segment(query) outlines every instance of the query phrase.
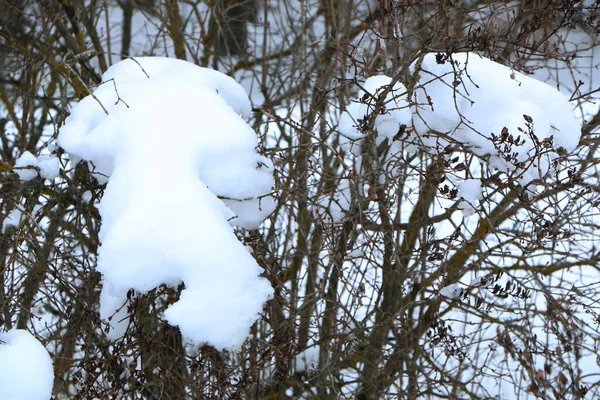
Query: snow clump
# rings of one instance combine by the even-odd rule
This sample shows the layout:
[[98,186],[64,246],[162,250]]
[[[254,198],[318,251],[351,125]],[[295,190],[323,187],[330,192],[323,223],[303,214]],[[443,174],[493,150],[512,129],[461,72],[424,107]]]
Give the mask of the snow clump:
[[251,114],[251,105],[245,90],[231,78],[219,72],[179,60],[157,57],[140,57],[119,62],[107,70],[99,87],[75,106],[59,134],[58,143],[73,157],[89,161],[98,176],[109,180],[99,207],[102,218],[101,239],[97,268],[103,275],[100,312],[103,319],[111,320],[110,337],[120,337],[127,326],[127,292],[131,289],[144,293],[164,284],[174,287],[184,282],[185,287],[179,300],[165,311],[165,320],[180,328],[184,336],[194,344],[208,343],[218,348],[228,348],[241,345],[272,292],[269,282],[259,276],[262,270],[247,250],[237,239],[230,224],[254,229],[274,210],[274,202],[270,195],[273,184],[273,163],[256,153],[257,136],[245,120]]
[[54,378],[54,373],[52,359],[43,345],[32,335],[27,330],[15,329],[0,334],[0,399],[23,400],[47,400],[51,398]]
[[[472,53],[457,53],[449,56],[441,54],[426,54],[419,70],[419,80],[414,95],[414,100],[417,105],[413,117],[413,125],[422,146],[443,147],[450,143],[443,135],[466,145],[478,156],[489,156],[489,166],[507,172],[517,172],[521,183],[526,184],[545,175],[557,153],[551,150],[562,148],[566,151],[573,151],[579,143],[581,127],[569,102],[556,88],[515,71],[503,65]],[[436,132],[443,136],[433,135],[429,132]],[[414,63],[411,70],[417,69]]]
[[360,155],[360,145],[366,134],[363,129],[370,115],[377,111],[377,102],[384,92],[388,91],[383,102],[383,107],[375,118],[373,127],[376,134],[376,140],[377,146],[387,139],[392,140],[401,130],[402,125],[408,126],[411,122],[411,115],[406,98],[406,89],[401,83],[397,82],[392,86],[392,78],[384,75],[377,75],[367,79],[364,83],[355,100],[347,106],[346,111],[341,115],[338,130],[347,139],[341,143],[345,150]]
[[[516,173],[522,185],[541,178],[547,173],[560,148],[568,152],[573,151],[579,143],[581,127],[570,104],[562,93],[553,87],[474,53],[456,53],[451,55],[430,53],[424,56],[421,63],[413,63],[410,70],[419,76],[410,107],[406,97],[406,88],[399,83],[388,89],[393,79],[382,74],[367,79],[356,100],[350,104],[340,118],[339,130],[343,138],[342,148],[357,155],[361,152],[360,145],[364,139],[363,124],[373,112],[378,112],[373,128],[377,135],[377,146],[387,139],[391,140],[387,158],[402,151],[415,151],[428,148],[442,149],[456,142],[466,145],[480,158],[487,160],[489,167],[509,173]],[[383,110],[375,110],[376,101],[384,90],[389,90]],[[405,134],[399,135],[402,124],[408,127]]]
[[34,156],[31,152],[26,151],[15,161],[15,171],[19,176],[20,179],[24,181],[28,181],[33,179],[39,175],[37,169],[39,169],[39,174],[42,178],[52,180],[59,176],[60,166],[58,158],[53,155],[41,155],[38,157]]
[[461,288],[457,283],[441,288],[439,292],[440,295],[449,299],[458,299],[462,297],[467,293],[465,289]]
[[[358,171],[362,171],[362,167],[365,138],[371,137],[373,144],[379,148],[385,142],[389,146],[386,152],[378,155],[384,172],[394,174],[397,169],[398,155],[404,151],[405,147],[404,141],[398,139],[404,136],[406,127],[411,125],[411,111],[406,98],[407,90],[402,84],[385,75],[377,75],[367,79],[360,88],[357,98],[350,103],[341,115],[338,127],[341,148],[346,152],[354,156],[355,167]],[[341,189],[340,195],[344,197],[347,190]],[[381,174],[379,179],[383,179],[385,174]]]

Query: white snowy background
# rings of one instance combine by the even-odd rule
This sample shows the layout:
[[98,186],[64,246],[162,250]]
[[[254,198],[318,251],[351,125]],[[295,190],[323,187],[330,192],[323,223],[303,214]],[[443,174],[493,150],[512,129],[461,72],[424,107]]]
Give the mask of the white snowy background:
[[[169,307],[163,318],[180,328],[191,344],[209,343],[219,348],[239,347],[273,291],[251,253],[235,237],[233,226],[254,229],[276,208],[272,193],[275,167],[270,159],[256,154],[257,134],[248,124],[252,105],[259,108],[274,88],[258,84],[262,66],[251,73],[235,67],[236,59],[215,66],[226,74],[170,58],[144,57],[118,62],[120,57],[113,55],[112,63],[93,95],[72,106],[71,113],[60,133],[57,143],[68,152],[68,170],[81,160],[88,162],[96,178],[108,184],[98,206],[102,217],[97,269],[103,274],[100,317],[110,324],[109,337],[120,338],[129,326],[127,291],[143,293],[162,285],[186,285],[180,300]],[[330,196],[314,199],[313,217],[328,227],[343,223],[356,190],[349,171],[361,169],[367,134],[360,129],[381,100],[385,111],[375,117],[375,145],[389,144],[389,150],[379,162],[388,174],[401,173],[398,160],[422,152],[436,152],[451,146],[460,146],[475,157],[459,156],[466,170],[449,178],[449,186],[458,188],[455,201],[440,200],[432,206],[432,217],[456,205],[450,223],[436,225],[436,236],[446,237],[459,227],[467,236],[475,230],[481,214],[485,216],[501,197],[487,183],[493,172],[512,177],[535,197],[562,153],[576,154],[583,121],[597,112],[598,58],[593,36],[581,29],[564,30],[554,35],[556,46],[577,56],[570,61],[548,63],[532,56],[523,67],[534,71],[530,76],[501,64],[472,53],[456,53],[441,63],[430,53],[409,69],[419,77],[414,93],[417,106],[408,106],[405,87],[394,77],[353,71],[344,77],[357,83],[349,86],[352,99],[341,114],[336,106],[322,114],[340,134],[336,144],[345,155],[345,165]],[[41,344],[24,331],[10,331],[0,336],[0,365],[9,370],[0,391],[22,389],[14,398],[47,398],[53,381],[51,360]],[[373,295],[381,286],[381,274],[374,266],[381,257],[381,248],[369,242],[349,250],[340,279],[347,284],[339,289],[339,299],[355,319],[348,331],[367,329],[372,323]],[[273,3],[258,14],[283,23],[271,26],[250,25],[255,55],[291,42],[291,32],[307,18],[314,19],[313,31],[305,33],[305,42],[314,44],[326,39],[321,16],[306,2],[291,2],[288,8]],[[155,15],[134,12],[132,54],[174,56],[167,31],[159,29]],[[448,304],[456,304],[475,292],[498,305],[489,315],[505,322],[517,317],[501,314],[502,303],[494,299],[478,274],[463,276],[459,282],[435,282],[437,293],[431,293]],[[55,154],[46,148],[38,153],[21,153],[13,169],[23,181],[58,178],[61,167]],[[444,317],[464,339],[495,345],[496,327],[489,321],[477,326],[459,307]],[[289,121],[291,127],[301,126],[307,111],[302,103],[293,101],[276,106],[275,117],[259,131],[275,144],[281,130],[277,117]],[[121,39],[110,26],[120,23],[120,7],[110,6],[98,18],[106,48],[118,49]],[[475,390],[504,398],[533,397],[513,387],[510,380],[482,379]],[[484,358],[480,352],[467,357],[477,368],[489,367],[518,379],[516,362],[498,357]],[[319,345],[312,340],[296,359],[296,371],[313,370],[319,366]],[[202,28],[191,16],[210,14],[202,5],[181,7],[189,36],[200,35]],[[594,272],[580,270],[560,277],[584,289],[598,281]],[[398,210],[400,224],[408,221],[420,183],[413,180],[403,208]],[[21,212],[18,204],[3,221],[3,233],[34,217]],[[593,352],[588,350],[579,364],[592,383],[599,371]],[[379,38],[364,36],[354,44],[354,56],[359,57]],[[593,250],[597,239],[589,232],[582,232],[577,251]],[[456,359],[437,349],[432,351],[437,364],[461,367]],[[195,62],[203,55],[200,40],[188,49],[189,60]],[[497,142],[504,129],[519,145],[505,147]],[[532,263],[551,265],[555,260],[547,254],[531,256]],[[548,308],[542,293],[529,301],[540,311]],[[36,371],[39,385],[29,385],[26,371]],[[298,63],[307,70],[310,62],[298,59],[288,63],[289,70]],[[474,19],[482,25],[488,19],[483,9]],[[531,324],[543,338],[542,322],[533,320]],[[291,72],[287,79],[300,82],[303,73]],[[567,296],[570,288],[558,287],[553,294]],[[96,197],[87,191],[84,201],[93,203]],[[356,377],[356,369],[346,369],[347,378]],[[320,300],[315,313],[322,313],[326,305]],[[327,263],[330,254],[325,250],[319,256]],[[400,27],[395,28],[397,38],[403,37]],[[358,281],[367,285],[360,293]],[[315,323],[310,329],[317,335],[318,327]],[[362,12],[371,6],[361,2]],[[313,136],[314,145],[323,140]]]

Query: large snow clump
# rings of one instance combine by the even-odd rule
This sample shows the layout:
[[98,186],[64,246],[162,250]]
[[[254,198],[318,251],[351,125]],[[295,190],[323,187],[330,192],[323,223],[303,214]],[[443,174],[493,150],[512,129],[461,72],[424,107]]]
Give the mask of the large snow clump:
[[0,399],[21,400],[46,400],[51,399],[54,376],[52,359],[43,345],[26,330],[15,329],[0,334]]
[[415,102],[418,106],[413,119],[414,128],[425,145],[439,144],[439,137],[427,137],[430,131],[447,134],[453,139],[466,145],[476,154],[482,156],[489,155],[490,167],[511,172],[516,170],[522,183],[541,178],[546,174],[556,153],[551,150],[561,148],[567,151],[573,151],[579,142],[581,128],[572,107],[562,93],[548,84],[514,71],[503,65],[472,53],[456,53],[447,58],[439,54],[429,54],[424,57],[420,70],[419,83],[415,91]]
[[[410,69],[419,76],[410,109],[407,104],[405,88],[397,82],[390,90],[391,77],[377,76],[367,79],[356,101],[352,102],[341,116],[339,128],[341,134],[353,143],[359,143],[367,133],[361,130],[361,124],[375,109],[374,104],[383,91],[388,88],[385,113],[376,116],[374,128],[378,144],[385,139],[393,139],[391,153],[396,152],[403,148],[412,151],[426,147],[443,148],[456,142],[466,145],[477,155],[488,161],[490,167],[510,173],[516,173],[523,185],[543,177],[548,171],[557,149],[574,150],[580,139],[580,125],[567,99],[555,88],[474,53],[438,54],[431,53],[424,56],[421,63],[415,62]],[[402,123],[415,130],[411,134],[396,135]],[[351,143],[341,143],[344,147],[349,148]],[[406,146],[400,146],[395,142],[405,142]],[[356,154],[356,145],[352,150]]]
[[59,135],[59,143],[72,157],[89,161],[98,176],[108,178],[108,183],[99,207],[102,218],[98,269],[103,275],[103,288],[101,296],[101,317],[112,321],[111,337],[120,337],[127,324],[127,291],[147,292],[162,284],[176,286],[183,282],[185,286],[180,299],[166,310],[165,319],[178,327],[193,344],[208,343],[219,348],[233,347],[242,343],[272,291],[267,280],[259,277],[261,269],[245,247],[237,239],[229,223],[247,228],[256,228],[273,210],[273,200],[269,195],[273,185],[272,164],[254,151],[257,143],[256,133],[245,122],[252,109],[245,90],[227,75],[183,61],[156,57],[141,57],[120,62],[107,70],[103,77],[103,84],[74,107]]

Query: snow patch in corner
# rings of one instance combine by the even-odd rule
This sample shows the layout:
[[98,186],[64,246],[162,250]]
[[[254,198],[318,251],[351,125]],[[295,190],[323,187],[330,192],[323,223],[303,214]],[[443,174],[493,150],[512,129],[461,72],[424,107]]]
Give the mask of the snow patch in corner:
[[53,362],[45,347],[32,335],[26,330],[15,329],[0,334],[0,399],[21,400],[47,400],[51,398],[54,378]]

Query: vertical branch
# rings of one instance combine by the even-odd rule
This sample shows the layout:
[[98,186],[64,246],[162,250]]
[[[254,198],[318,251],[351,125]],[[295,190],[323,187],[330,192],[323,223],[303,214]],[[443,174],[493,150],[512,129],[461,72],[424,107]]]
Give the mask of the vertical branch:
[[[4,228],[4,220],[1,225],[4,229],[0,233],[0,305],[1,319],[0,323],[7,326],[8,330],[12,328],[12,317],[10,303],[11,301],[10,294],[14,289],[7,285],[8,268],[7,261],[9,258],[9,250],[14,239],[11,236]],[[0,190],[0,196],[1,204],[4,205],[3,210],[7,215],[15,208],[19,185],[18,181],[13,180],[11,181],[4,181]]]
[[130,55],[130,51],[132,30],[133,7],[133,3],[130,1],[124,0],[126,1],[120,1],[119,4],[123,12],[122,30],[121,53],[121,57],[126,58]]
[[298,313],[300,318],[298,330],[298,336],[297,351],[302,351],[307,347],[309,336],[312,313],[314,312],[317,302],[316,284],[317,272],[319,265],[319,258],[322,247],[322,240],[323,230],[321,225],[316,225],[311,238],[310,252],[308,256],[308,260],[305,291],[303,303]]
[[166,0],[166,7],[168,22],[169,33],[173,41],[175,55],[178,59],[185,60],[187,59],[186,54],[184,34],[182,24],[179,8],[177,0]]
[[23,283],[23,291],[19,300],[20,313],[17,322],[17,329],[26,329],[28,323],[31,317],[31,309],[36,295],[39,291],[46,277],[48,271],[50,256],[57,238],[60,223],[59,212],[54,218],[50,218],[50,223],[45,235],[45,243],[40,247],[36,240],[31,240],[29,243],[35,258],[27,273],[27,275]]
[[159,299],[152,299],[150,294],[143,296],[139,296],[136,300],[137,333],[140,340],[142,367],[148,383],[148,390],[153,393],[156,398],[163,398],[165,394],[174,399],[181,399],[186,398],[187,370],[182,337],[179,329],[159,320],[157,316],[158,311],[156,305]]
[[59,344],[57,354],[54,359],[54,377],[53,394],[67,393],[72,382],[68,374],[75,361],[75,354],[79,337],[81,336],[82,332],[93,332],[96,328],[96,324],[100,322],[96,315],[89,315],[94,306],[98,303],[98,295],[95,289],[100,283],[100,273],[91,271],[78,290],[81,295],[72,305],[72,311],[66,313],[69,317],[66,329],[59,339]]
[[[106,56],[96,28],[93,23],[92,18],[94,10],[92,9],[86,9],[85,6],[81,0],[78,0],[79,7],[81,11],[79,15],[88,34],[94,47],[101,71],[103,74],[108,68],[107,62],[106,60]],[[106,29],[110,29],[108,25]]]

